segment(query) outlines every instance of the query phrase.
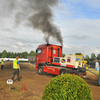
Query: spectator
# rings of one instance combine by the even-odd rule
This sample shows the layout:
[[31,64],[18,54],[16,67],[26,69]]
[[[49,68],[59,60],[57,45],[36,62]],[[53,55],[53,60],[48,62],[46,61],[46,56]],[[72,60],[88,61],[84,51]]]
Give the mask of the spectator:
[[1,69],[3,72],[4,62],[2,58],[1,65]]
[[18,55],[16,58],[17,59],[13,61],[13,73],[12,80],[14,80],[14,77],[17,72],[17,74],[18,81],[20,81],[19,76],[19,72],[20,68],[18,59],[19,59]]

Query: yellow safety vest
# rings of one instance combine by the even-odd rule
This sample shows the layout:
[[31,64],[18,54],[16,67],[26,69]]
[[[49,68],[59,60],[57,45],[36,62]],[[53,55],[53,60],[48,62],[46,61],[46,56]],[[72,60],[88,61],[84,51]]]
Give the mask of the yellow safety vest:
[[13,63],[13,69],[19,69],[17,63],[18,60],[14,60]]
[[1,61],[1,65],[4,65],[4,63],[5,62]]

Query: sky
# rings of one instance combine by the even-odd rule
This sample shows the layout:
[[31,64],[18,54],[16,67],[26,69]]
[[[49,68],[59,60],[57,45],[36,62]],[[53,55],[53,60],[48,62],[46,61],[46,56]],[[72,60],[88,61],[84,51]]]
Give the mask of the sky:
[[[93,53],[97,56],[99,53],[100,55],[100,43],[99,45],[100,39],[100,0],[60,0],[58,4],[53,7],[51,7],[51,10],[53,14],[52,18],[53,20],[53,24],[56,25],[59,30],[60,30],[63,42],[63,52],[65,55],[69,54],[82,53],[84,56],[89,55],[90,58],[92,53]],[[24,1],[22,0],[14,0],[14,2],[11,0],[11,4],[6,1],[8,0],[1,0],[0,3],[0,51],[1,53],[4,49],[5,50],[8,52],[16,52],[16,53],[25,51],[30,52],[31,50],[35,51],[39,44],[46,44],[46,42],[44,39],[45,36],[41,30],[31,27],[29,25],[22,23],[25,22],[25,16],[20,19],[21,21],[21,23],[16,23],[16,12],[20,10],[20,6],[17,5],[18,1]],[[51,44],[60,45],[62,44],[55,38],[51,36],[49,39],[49,43]],[[15,3],[16,3],[16,5],[12,4]],[[13,11],[12,9],[13,7]]]

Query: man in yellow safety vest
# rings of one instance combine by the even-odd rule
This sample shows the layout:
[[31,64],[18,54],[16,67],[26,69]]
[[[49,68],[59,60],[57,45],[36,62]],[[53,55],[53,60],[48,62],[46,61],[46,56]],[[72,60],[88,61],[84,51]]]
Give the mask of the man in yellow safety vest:
[[1,69],[3,72],[4,61],[2,59],[1,64]]
[[20,81],[19,76],[19,72],[20,68],[18,59],[19,59],[18,55],[16,58],[17,59],[13,61],[13,73],[12,80],[14,80],[14,77],[17,72],[17,74],[18,81]]

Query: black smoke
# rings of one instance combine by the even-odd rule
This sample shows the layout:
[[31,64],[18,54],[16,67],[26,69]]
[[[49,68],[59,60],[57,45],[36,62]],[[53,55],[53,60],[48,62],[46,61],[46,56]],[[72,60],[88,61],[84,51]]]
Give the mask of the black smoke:
[[28,26],[34,28],[32,29],[36,29],[41,30],[44,35],[44,38],[47,43],[49,43],[49,38],[52,37],[54,38],[63,45],[63,40],[61,34],[61,32],[57,26],[53,24],[54,20],[53,19],[54,15],[53,14],[53,8],[56,7],[59,2],[59,0],[8,0],[9,8],[16,11],[15,17],[16,19],[16,24],[20,24],[22,21],[22,23],[25,22]]

